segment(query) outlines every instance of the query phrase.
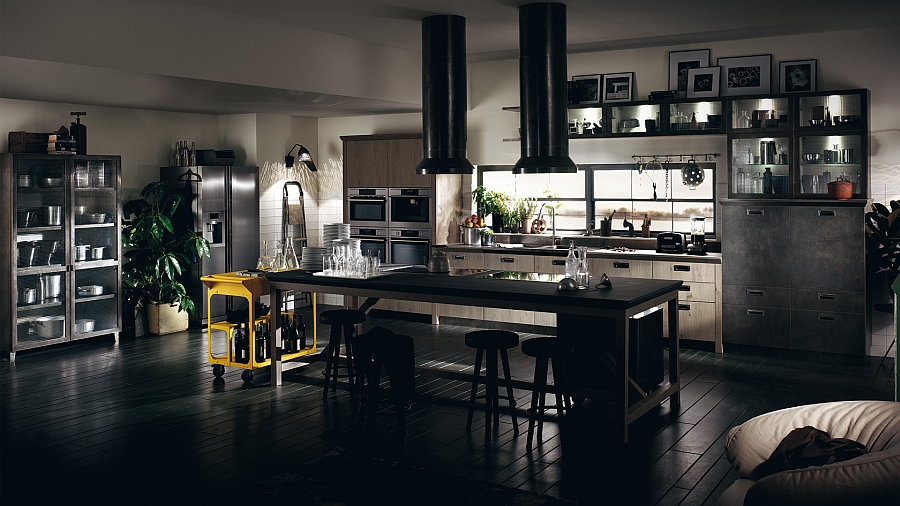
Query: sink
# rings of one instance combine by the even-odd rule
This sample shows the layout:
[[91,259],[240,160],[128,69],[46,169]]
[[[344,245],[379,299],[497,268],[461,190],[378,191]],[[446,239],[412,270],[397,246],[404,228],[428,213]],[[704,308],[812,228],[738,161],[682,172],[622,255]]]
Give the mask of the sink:
[[520,245],[525,248],[530,249],[554,249],[554,246],[557,241],[558,236],[545,235],[541,234],[525,234],[503,233],[498,233],[494,235],[495,243],[499,243],[513,245]]
[[561,248],[559,246],[551,245],[532,245],[526,244],[522,246],[524,247],[522,248],[526,249],[552,250],[559,249]]

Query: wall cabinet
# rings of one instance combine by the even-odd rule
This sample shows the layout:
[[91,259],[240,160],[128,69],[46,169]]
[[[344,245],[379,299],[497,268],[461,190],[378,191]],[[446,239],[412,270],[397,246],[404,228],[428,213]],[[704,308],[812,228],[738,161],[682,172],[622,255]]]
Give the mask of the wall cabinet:
[[344,159],[344,188],[433,187],[435,175],[418,175],[414,169],[422,159],[423,149],[421,134],[398,134],[388,135],[342,136]]
[[2,159],[3,174],[1,235],[7,245],[0,255],[0,268],[5,274],[0,295],[0,348],[13,361],[17,351],[102,335],[112,334],[117,340],[121,327],[121,233],[120,156],[94,156],[3,154]]
[[725,234],[723,238],[723,341],[730,343],[859,355],[865,355],[870,344],[871,313],[866,302],[864,215],[865,200],[832,201],[763,201],[723,200],[723,229],[741,232]]

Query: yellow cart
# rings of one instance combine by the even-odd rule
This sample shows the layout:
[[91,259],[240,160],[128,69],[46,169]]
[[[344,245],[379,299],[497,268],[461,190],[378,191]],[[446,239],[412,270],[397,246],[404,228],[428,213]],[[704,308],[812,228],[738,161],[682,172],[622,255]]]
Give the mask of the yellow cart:
[[[240,377],[249,383],[253,377],[253,370],[270,365],[271,361],[269,358],[259,362],[255,352],[256,336],[255,326],[269,321],[269,315],[257,316],[253,314],[256,300],[261,296],[271,293],[268,279],[262,276],[246,276],[233,272],[203,276],[199,279],[208,287],[207,316],[208,326],[207,335],[209,364],[213,364],[213,372],[216,377],[224,375],[225,365],[244,369]],[[254,322],[249,326],[248,333],[250,354],[248,363],[235,362],[233,354],[233,332],[239,325],[226,321],[212,323],[211,312],[211,300],[214,295],[242,297],[248,301],[248,322]],[[317,352],[317,318],[316,295],[314,292],[311,297],[313,313],[312,346],[295,353],[283,354],[281,358],[282,362]],[[213,355],[212,330],[225,331],[227,349],[224,355]],[[283,316],[295,316],[290,312],[282,312]]]

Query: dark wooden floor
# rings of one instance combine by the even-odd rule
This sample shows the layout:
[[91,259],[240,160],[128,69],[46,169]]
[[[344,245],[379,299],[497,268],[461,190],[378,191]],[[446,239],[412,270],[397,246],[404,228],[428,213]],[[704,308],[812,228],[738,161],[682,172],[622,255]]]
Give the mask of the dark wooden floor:
[[[346,389],[322,403],[321,396],[321,363],[288,366],[282,388],[269,387],[267,370],[258,371],[252,384],[243,384],[238,369],[228,368],[222,382],[214,382],[207,360],[204,333],[192,331],[164,336],[147,336],[115,343],[107,338],[19,354],[15,363],[0,363],[0,457],[0,501],[5,506],[20,504],[136,504],[181,503],[224,504],[259,481],[338,447],[353,446],[352,431],[356,418]],[[556,423],[546,424],[543,444],[527,453],[524,436],[514,437],[508,416],[488,449],[483,444],[482,419],[478,416],[471,433],[464,432],[468,383],[430,377],[417,377],[418,400],[408,413],[409,436],[402,452],[394,442],[393,407],[385,406],[369,451],[377,455],[444,472],[575,500],[583,504],[710,505],[735,478],[722,452],[726,430],[758,414],[799,404],[848,399],[893,399],[893,360],[833,356],[761,354],[749,349],[718,356],[708,351],[682,350],[682,406],[676,411],[664,403],[633,426],[630,443],[622,449],[606,438],[608,406],[588,400],[572,418],[572,430],[566,433],[566,455],[563,459]],[[473,352],[464,346],[462,337],[470,328],[370,318],[365,328],[380,325],[415,337],[417,363],[454,370],[472,370]],[[516,350],[511,356],[514,378],[531,380],[533,361]],[[516,390],[520,408],[528,405],[530,393]],[[522,413],[518,421],[523,434],[528,422]]]

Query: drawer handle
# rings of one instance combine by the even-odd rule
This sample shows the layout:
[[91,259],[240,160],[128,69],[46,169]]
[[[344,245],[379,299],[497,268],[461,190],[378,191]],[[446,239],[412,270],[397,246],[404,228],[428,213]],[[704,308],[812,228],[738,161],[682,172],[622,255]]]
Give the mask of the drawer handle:
[[454,255],[454,259],[459,260],[465,260],[465,255]]
[[827,216],[832,217],[836,215],[835,211],[831,210],[819,210],[818,212],[818,216]]
[[764,296],[764,290],[752,289],[747,289],[747,295],[752,296]]
[[835,320],[835,315],[819,314],[818,317],[821,320],[827,321],[831,321]]
[[691,291],[691,287],[688,285],[683,285],[678,288],[679,291],[689,292]]
[[764,310],[752,309],[748,309],[747,311],[747,315],[754,316],[764,316],[765,311]]
[[501,257],[501,262],[508,263],[514,263],[515,261],[516,260],[512,257]]
[[747,215],[760,215],[760,216],[765,214],[765,211],[763,210],[758,210],[748,209],[747,211]]
[[826,293],[818,293],[818,299],[823,300],[832,300],[836,299],[834,294]]
[[684,304],[678,304],[678,310],[683,311],[690,311],[690,305]]
[[563,265],[565,265],[565,260],[556,259],[552,261],[552,265],[558,266]]
[[613,265],[614,268],[626,269],[630,268],[630,263],[628,262],[614,262]]
[[691,266],[687,265],[674,265],[673,269],[677,272],[690,272],[691,270]]

